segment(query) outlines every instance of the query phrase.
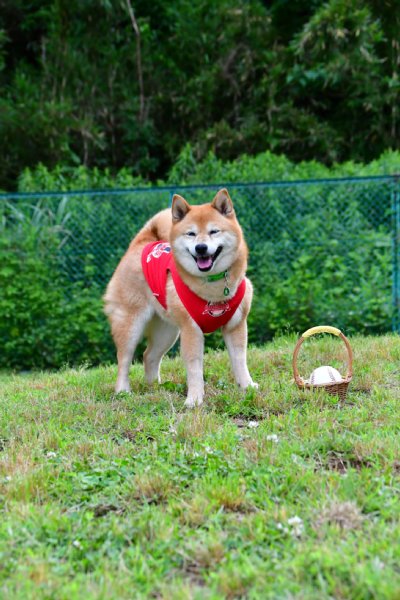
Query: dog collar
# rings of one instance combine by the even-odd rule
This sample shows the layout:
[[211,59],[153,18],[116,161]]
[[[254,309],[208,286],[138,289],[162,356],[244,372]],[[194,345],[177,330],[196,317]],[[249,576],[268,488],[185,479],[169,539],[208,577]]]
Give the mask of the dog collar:
[[220,280],[227,276],[228,272],[229,271],[225,271],[217,274],[210,275],[207,277],[207,281],[210,282]]
[[218,274],[210,275],[207,278],[207,282],[211,282],[218,281],[222,279],[226,279],[225,280],[224,296],[228,296],[230,292],[230,289],[228,285],[228,272],[227,270]]

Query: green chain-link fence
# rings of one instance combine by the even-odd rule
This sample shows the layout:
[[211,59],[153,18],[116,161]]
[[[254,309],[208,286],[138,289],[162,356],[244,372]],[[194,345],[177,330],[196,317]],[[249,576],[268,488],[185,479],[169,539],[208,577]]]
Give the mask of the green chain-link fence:
[[[249,275],[255,286],[255,297],[250,325],[250,340],[261,343],[278,331],[299,330],[321,323],[333,324],[348,332],[378,333],[392,329],[399,330],[400,303],[399,274],[400,185],[397,177],[384,177],[227,185],[245,234],[250,251]],[[2,195],[1,202],[3,221],[9,229],[26,220],[39,227],[45,223],[58,238],[57,258],[60,269],[70,282],[82,282],[84,286],[93,288],[93,294],[101,294],[114,269],[135,233],[154,213],[168,206],[175,191],[193,203],[209,202],[220,185],[208,185],[121,190],[36,194]]]

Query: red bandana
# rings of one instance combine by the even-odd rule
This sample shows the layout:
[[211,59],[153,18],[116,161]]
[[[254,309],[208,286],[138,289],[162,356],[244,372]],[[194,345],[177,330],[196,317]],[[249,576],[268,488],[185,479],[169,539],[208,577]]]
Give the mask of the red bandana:
[[142,253],[142,268],[148,284],[154,295],[163,307],[167,309],[166,298],[166,284],[168,271],[170,272],[178,295],[188,312],[204,333],[211,333],[226,324],[232,317],[243,299],[246,287],[245,280],[241,282],[235,295],[232,299],[215,303],[206,301],[195,294],[182,280],[178,274],[169,243],[157,241],[146,245]]

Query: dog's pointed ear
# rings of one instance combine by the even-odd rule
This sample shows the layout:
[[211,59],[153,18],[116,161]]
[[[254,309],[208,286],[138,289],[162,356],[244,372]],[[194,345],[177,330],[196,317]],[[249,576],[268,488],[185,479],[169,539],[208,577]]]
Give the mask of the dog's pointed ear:
[[232,201],[227,190],[224,188],[219,190],[211,204],[211,206],[220,212],[223,216],[228,217],[232,217],[234,214],[234,210]]
[[172,209],[172,219],[174,223],[176,223],[182,220],[190,210],[190,206],[183,197],[177,194],[173,195],[171,211]]

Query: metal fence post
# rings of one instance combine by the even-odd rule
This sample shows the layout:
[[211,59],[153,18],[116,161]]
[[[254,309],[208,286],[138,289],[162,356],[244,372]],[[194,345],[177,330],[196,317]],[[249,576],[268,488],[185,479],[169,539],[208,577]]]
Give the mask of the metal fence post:
[[400,176],[396,176],[394,179],[394,184],[392,198],[392,216],[393,228],[392,232],[393,236],[393,331],[400,333]]

